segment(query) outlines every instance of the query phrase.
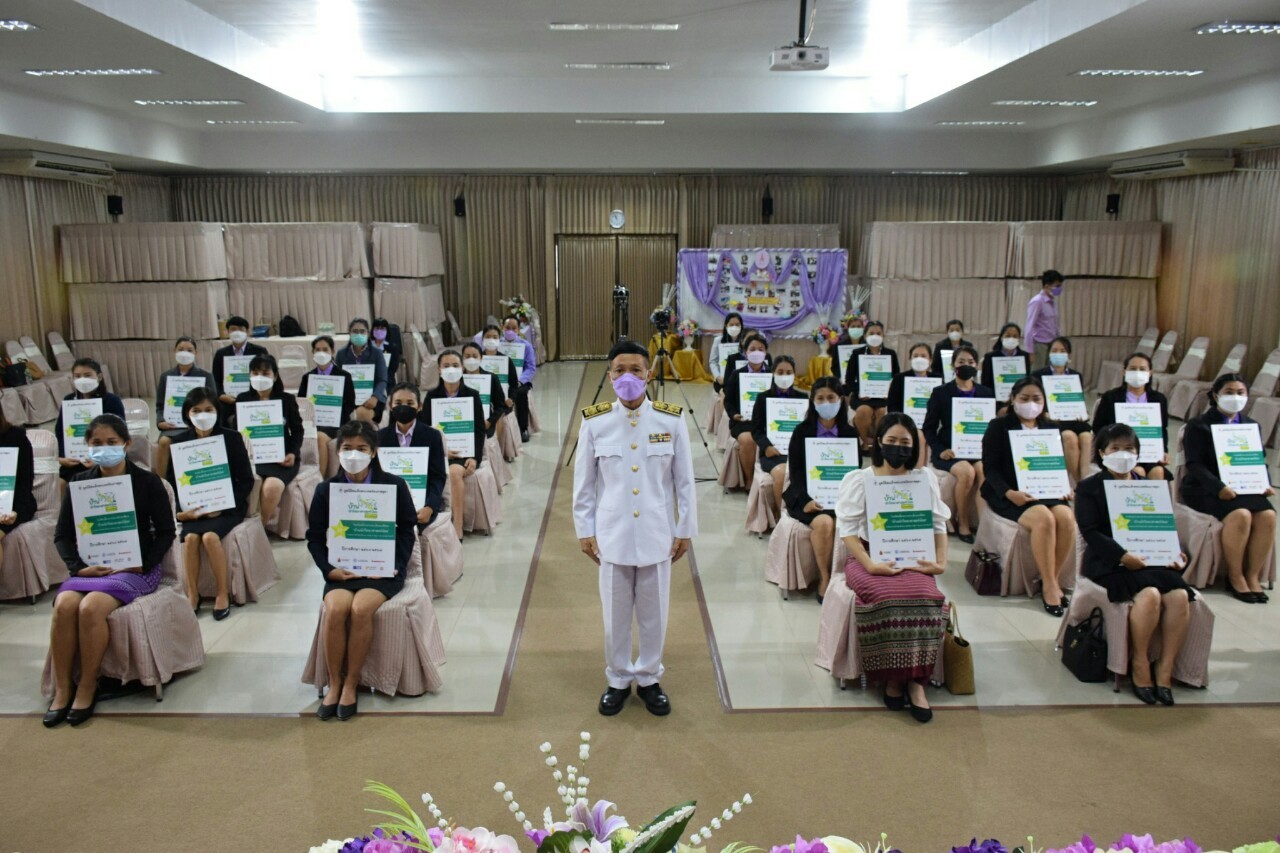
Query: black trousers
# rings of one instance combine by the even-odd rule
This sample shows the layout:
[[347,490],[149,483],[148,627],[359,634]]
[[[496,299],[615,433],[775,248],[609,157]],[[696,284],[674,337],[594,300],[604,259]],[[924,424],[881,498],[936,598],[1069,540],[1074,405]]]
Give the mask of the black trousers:
[[512,399],[515,405],[516,418],[520,431],[525,433],[529,428],[529,405],[528,394],[532,387],[532,383],[521,383],[518,387],[511,389]]

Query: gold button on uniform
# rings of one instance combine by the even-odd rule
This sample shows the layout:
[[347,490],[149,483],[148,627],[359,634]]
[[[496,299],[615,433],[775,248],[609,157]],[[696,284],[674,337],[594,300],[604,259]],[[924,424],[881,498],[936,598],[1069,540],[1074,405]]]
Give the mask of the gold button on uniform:
[[633,465],[632,467],[632,471],[634,472],[638,472],[638,465]]
[[636,510],[632,512],[634,517],[639,517],[640,513],[640,511],[639,510]]
[[639,489],[637,488],[633,488],[633,495],[638,495],[639,493]]
[[639,447],[637,443],[632,443],[631,445],[631,449],[635,450]]

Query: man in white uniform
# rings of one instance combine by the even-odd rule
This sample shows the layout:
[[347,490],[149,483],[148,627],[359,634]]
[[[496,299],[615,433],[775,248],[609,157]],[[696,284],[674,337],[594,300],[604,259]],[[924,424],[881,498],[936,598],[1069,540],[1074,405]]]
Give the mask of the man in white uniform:
[[[610,379],[619,401],[584,408],[574,479],[574,520],[582,551],[598,565],[604,618],[607,689],[599,701],[599,713],[608,716],[620,713],[630,695],[633,681],[649,712],[662,717],[670,712],[670,701],[659,684],[668,613],[671,564],[685,554],[696,531],[696,497],[689,439],[681,407],[646,398],[646,383],[650,375],[648,351],[634,341],[616,343],[609,356]],[[632,614],[639,631],[639,657],[632,660]]]

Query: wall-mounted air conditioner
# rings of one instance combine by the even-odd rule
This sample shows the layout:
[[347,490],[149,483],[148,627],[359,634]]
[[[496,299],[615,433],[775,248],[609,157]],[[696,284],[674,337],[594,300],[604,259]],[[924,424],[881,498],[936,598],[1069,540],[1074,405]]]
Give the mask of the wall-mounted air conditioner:
[[1232,171],[1235,167],[1235,160],[1229,150],[1187,150],[1116,161],[1108,170],[1110,177],[1118,179],[1149,179],[1211,174]]
[[65,155],[29,151],[0,151],[0,173],[28,177],[74,180],[97,183],[111,180],[115,175],[115,170],[106,162]]

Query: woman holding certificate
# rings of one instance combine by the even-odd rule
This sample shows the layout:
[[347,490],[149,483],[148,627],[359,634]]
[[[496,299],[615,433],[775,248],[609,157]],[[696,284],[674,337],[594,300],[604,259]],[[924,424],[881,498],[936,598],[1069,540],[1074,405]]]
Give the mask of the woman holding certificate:
[[23,428],[10,425],[0,411],[0,566],[3,566],[3,539],[20,525],[34,518],[37,508],[33,490],[34,476],[34,453]]
[[216,391],[203,386],[189,391],[182,405],[182,421],[188,428],[172,435],[171,446],[173,463],[167,473],[167,478],[177,496],[180,509],[176,518],[182,525],[179,536],[183,549],[187,594],[194,611],[199,612],[199,577],[202,549],[207,553],[216,588],[213,616],[219,622],[230,615],[227,557],[221,541],[247,517],[249,496],[254,484],[254,473],[241,435],[220,425],[221,413]]
[[[1146,704],[1173,705],[1172,685],[1174,665],[1185,639],[1190,615],[1189,603],[1196,595],[1180,575],[1187,559],[1179,550],[1168,486],[1133,477],[1132,472],[1138,460],[1139,439],[1132,428],[1124,424],[1112,424],[1099,432],[1094,460],[1104,470],[1078,483],[1075,510],[1081,536],[1086,544],[1080,573],[1106,589],[1109,602],[1132,602],[1129,617],[1133,693]],[[1150,664],[1150,642],[1158,627],[1161,632],[1161,654],[1153,677]],[[1136,508],[1144,524],[1134,524],[1126,509]]]
[[[923,432],[931,451],[931,467],[951,474],[956,480],[954,498],[957,509],[956,527],[959,540],[968,544],[974,543],[973,522],[970,512],[972,490],[983,483],[983,464],[981,458],[981,440],[989,422],[994,416],[994,395],[991,389],[976,382],[978,371],[978,354],[973,347],[960,345],[952,353],[953,380],[934,390],[926,409]],[[953,427],[958,412],[960,429]]]
[[1137,475],[1148,479],[1173,481],[1173,474],[1169,471],[1170,459],[1168,451],[1168,399],[1150,386],[1152,373],[1151,360],[1148,355],[1138,352],[1125,359],[1123,384],[1100,395],[1095,411],[1092,428],[1095,435],[1113,423],[1126,423],[1134,429],[1139,438],[1141,446]]
[[866,325],[865,347],[852,353],[844,376],[844,386],[849,398],[850,407],[854,409],[854,420],[863,444],[863,453],[870,452],[869,437],[877,433],[879,421],[887,410],[889,390],[893,378],[900,370],[898,357],[895,351],[884,346],[884,324],[873,320]]
[[1073,346],[1068,338],[1059,335],[1049,344],[1048,365],[1037,370],[1032,375],[1039,377],[1045,388],[1048,411],[1060,431],[1069,472],[1079,480],[1089,476],[1092,456],[1093,428],[1089,422],[1080,372],[1068,366]]
[[737,353],[739,348],[738,339],[743,330],[743,323],[741,315],[737,312],[730,312],[725,315],[722,336],[712,339],[708,361],[708,367],[713,379],[713,388],[717,393],[723,389],[724,381],[725,363],[731,355]]
[[[973,343],[964,338],[965,327],[962,321],[958,319],[953,319],[947,322],[946,331],[947,337],[936,344],[933,351],[932,360],[932,373],[936,376],[945,376],[944,365],[944,353],[949,352],[954,353],[959,346],[975,347]],[[950,357],[945,362],[946,366],[951,364]]]
[[[983,437],[983,460],[985,479],[980,492],[991,509],[1002,517],[1017,522],[1029,532],[1032,553],[1042,582],[1043,605],[1046,612],[1058,619],[1065,614],[1064,597],[1058,575],[1073,544],[1076,533],[1075,517],[1068,503],[1072,496],[1058,432],[1046,413],[1044,391],[1037,377],[1024,377],[1013,385],[1008,412],[990,423]],[[1026,431],[1035,431],[1035,435],[1021,435]]]
[[465,491],[464,478],[473,477],[483,461],[485,437],[483,407],[479,393],[462,382],[463,369],[461,357],[456,350],[444,350],[438,357],[440,382],[425,395],[421,412],[421,418],[442,431],[448,464],[451,505],[455,528],[460,540],[462,537]]
[[1240,374],[1225,374],[1217,378],[1210,389],[1210,408],[1202,415],[1187,423],[1182,437],[1186,470],[1181,485],[1181,500],[1192,509],[1211,515],[1223,523],[1221,542],[1228,573],[1227,586],[1234,597],[1247,603],[1266,603],[1269,599],[1260,582],[1275,544],[1277,514],[1269,499],[1275,492],[1270,485],[1258,425],[1242,413],[1248,401],[1248,386]]
[[934,671],[947,620],[946,604],[933,576],[944,572],[947,552],[946,522],[950,516],[932,472],[916,468],[923,451],[914,422],[906,415],[891,412],[883,418],[871,449],[872,467],[856,469],[843,477],[836,506],[837,530],[850,554],[844,568],[846,581],[856,596],[855,614],[863,669],[868,682],[884,684],[884,702],[892,711],[908,707],[913,718],[924,724],[933,718],[924,687]]
[[1011,386],[1015,381],[1030,374],[1031,354],[1021,347],[1022,337],[1022,329],[1015,323],[1006,323],[1002,328],[992,350],[983,357],[980,380],[981,384],[992,389],[995,393],[995,398],[1001,404],[997,412],[1004,415],[1011,392]]
[[[297,397],[314,400],[317,433],[324,435],[329,441],[317,440],[317,450],[319,469],[323,475],[329,471],[329,458],[330,442],[336,438],[339,427],[351,419],[355,409],[355,397],[354,382],[350,374],[334,362],[336,347],[334,339],[328,335],[320,335],[313,339],[311,346],[314,368],[303,375],[300,381]],[[340,395],[331,394],[339,385],[343,388]],[[314,388],[311,380],[315,376]]]
[[[285,489],[298,473],[303,439],[303,426],[295,396],[285,392],[279,376],[275,358],[268,354],[254,356],[250,363],[250,389],[237,397],[237,427],[242,433],[249,429],[257,475],[262,479],[260,513],[264,524],[269,523],[275,514]],[[264,433],[272,437],[259,440],[252,434],[257,426],[244,423],[240,413],[243,405],[277,402],[280,408],[254,406],[254,410],[264,412]],[[283,441],[276,437],[283,430]],[[282,418],[283,423],[276,421],[276,417]]]
[[[64,497],[54,536],[55,546],[72,576],[61,585],[54,606],[49,653],[56,690],[43,724],[52,728],[65,720],[76,726],[93,716],[100,666],[109,641],[108,616],[117,608],[156,591],[162,576],[162,561],[174,542],[175,528],[171,502],[160,477],[126,460],[130,434],[124,420],[114,414],[99,415],[88,426],[86,437],[92,467],[73,478]],[[78,657],[80,677],[78,685],[72,682]]]
[[68,481],[94,464],[88,458],[85,430],[90,421],[101,414],[113,414],[124,420],[125,414],[122,398],[106,391],[99,363],[91,358],[83,357],[75,360],[72,369],[72,377],[75,391],[63,399],[55,430],[57,438],[61,480]]
[[[486,437],[494,437],[503,418],[510,410],[505,407],[505,399],[497,375],[483,368],[481,346],[473,342],[467,342],[461,349],[463,372],[464,376],[487,378],[488,386],[487,392],[480,392],[489,394],[489,412],[484,422]],[[463,380],[469,384],[470,380]]]
[[160,435],[156,445],[155,472],[164,478],[168,465],[170,441],[173,435],[183,430],[180,413],[182,403],[189,391],[197,387],[206,387],[216,391],[216,384],[212,374],[195,364],[197,348],[196,342],[193,338],[183,335],[176,340],[174,351],[175,366],[162,373],[157,381],[155,403],[155,419]]
[[[905,413],[912,417],[919,427],[923,426],[928,402],[934,389],[942,384],[941,373],[932,372],[932,350],[928,344],[921,342],[911,346],[908,357],[908,370],[895,375],[889,389],[887,411]],[[922,432],[919,437],[922,446],[926,443]]]
[[840,381],[834,377],[823,377],[815,382],[810,393],[810,408],[804,419],[791,435],[787,457],[790,481],[783,495],[788,514],[810,528],[812,545],[820,576],[817,598],[821,605],[829,583],[835,531],[835,503],[843,476],[857,467],[858,457],[857,430],[849,421],[847,407],[840,393]]
[[808,402],[805,396],[794,389],[796,369],[794,358],[782,354],[773,361],[773,387],[761,394],[754,404],[751,422],[751,436],[760,452],[759,462],[762,469],[771,475],[775,508],[781,505],[787,458],[787,444],[780,440],[783,434],[789,434],[803,418]]
[[[416,540],[417,511],[405,480],[383,471],[377,459],[379,443],[372,423],[352,420],[340,427],[337,447],[342,471],[316,488],[309,513],[307,544],[313,561],[325,578],[323,618],[321,628],[330,683],[317,711],[317,718],[347,720],[357,714],[357,695],[362,669],[373,639],[373,618],[378,608],[402,589]],[[344,519],[344,514],[359,515],[359,519]]]
[[[753,479],[757,446],[751,432],[751,428],[756,399],[772,386],[771,366],[768,353],[768,345],[763,336],[753,333],[744,338],[744,352],[731,357],[726,367],[724,389],[724,410],[729,419],[730,436],[737,442],[740,466],[744,476],[744,486],[749,490]],[[739,354],[747,365],[741,369],[735,369],[735,358]]]

